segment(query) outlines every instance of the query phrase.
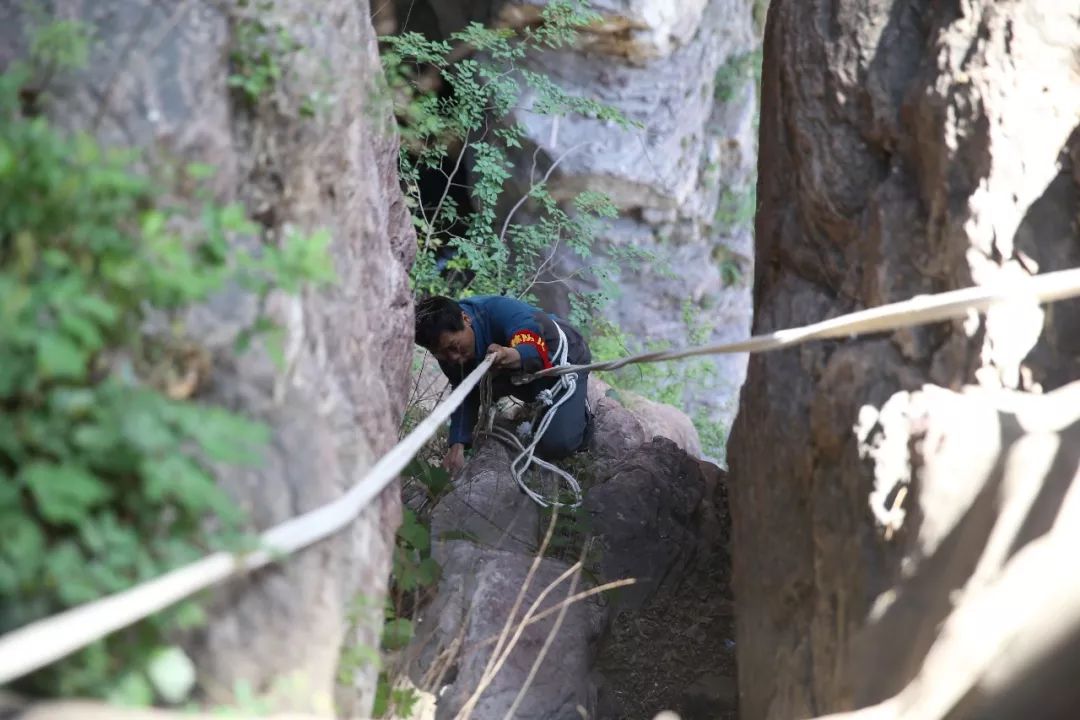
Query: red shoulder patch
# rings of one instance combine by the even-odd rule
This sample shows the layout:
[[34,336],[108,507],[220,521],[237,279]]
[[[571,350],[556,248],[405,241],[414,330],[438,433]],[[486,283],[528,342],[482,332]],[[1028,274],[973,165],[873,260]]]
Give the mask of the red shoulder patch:
[[546,343],[542,336],[528,329],[522,329],[514,332],[510,342],[510,347],[516,347],[519,345],[526,344],[535,347],[542,362],[544,369],[552,367],[550,360]]

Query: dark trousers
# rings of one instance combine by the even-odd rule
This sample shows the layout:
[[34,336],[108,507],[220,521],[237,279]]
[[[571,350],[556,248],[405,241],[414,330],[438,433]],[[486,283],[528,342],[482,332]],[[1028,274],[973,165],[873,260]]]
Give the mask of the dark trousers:
[[577,385],[571,397],[559,407],[549,427],[537,445],[537,454],[542,458],[548,460],[558,460],[564,458],[581,449],[586,440],[587,420],[587,399],[588,373],[577,373]]

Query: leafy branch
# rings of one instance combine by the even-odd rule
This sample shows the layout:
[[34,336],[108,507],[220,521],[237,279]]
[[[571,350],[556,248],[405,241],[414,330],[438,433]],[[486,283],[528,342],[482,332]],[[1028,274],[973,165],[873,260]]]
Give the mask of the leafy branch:
[[[509,198],[506,185],[514,173],[507,151],[522,148],[526,129],[513,119],[515,114],[530,113],[558,117],[575,113],[610,121],[628,129],[634,124],[614,109],[589,98],[574,97],[545,76],[527,68],[522,62],[530,52],[572,44],[581,29],[600,19],[584,3],[564,0],[545,6],[538,27],[488,29],[474,23],[444,41],[431,41],[413,32],[385,38],[383,60],[390,86],[394,89],[402,134],[401,179],[418,231],[418,256],[411,275],[417,293],[465,294],[502,293],[526,296],[549,265],[560,247],[587,258],[597,236],[616,213],[611,203],[597,193],[583,193],[564,206],[554,200],[547,186],[553,173],[578,146],[552,160],[540,180],[535,176],[542,149],[534,148],[527,186],[517,198]],[[457,180],[466,171],[470,178],[467,206],[454,193],[463,187]],[[421,186],[433,176],[442,184],[434,194]],[[528,205],[532,222],[521,222],[517,218]],[[443,90],[436,93],[432,75],[439,79]]]

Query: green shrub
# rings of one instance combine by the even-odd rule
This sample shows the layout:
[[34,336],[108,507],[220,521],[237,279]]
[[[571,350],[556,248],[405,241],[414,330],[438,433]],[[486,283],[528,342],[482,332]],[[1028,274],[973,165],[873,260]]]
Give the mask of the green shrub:
[[[674,361],[633,365],[603,374],[603,380],[615,388],[631,391],[649,399],[685,409],[692,393],[710,385],[715,380],[718,371],[712,359],[707,356]],[[590,343],[595,361],[611,360],[642,352],[671,349],[669,342],[635,342],[613,324],[599,325]],[[723,424],[710,418],[708,411],[700,410],[690,417],[697,430],[705,453],[722,462],[726,455],[727,429]],[[682,319],[686,329],[687,347],[708,343],[713,327],[697,318],[708,316],[697,312],[691,301],[685,301],[682,310]]]
[[715,77],[714,92],[714,97],[721,102],[731,102],[747,85],[752,78],[755,87],[760,86],[761,76],[761,65],[763,57],[762,49],[760,47],[745,53],[730,56],[718,70]]
[[[183,332],[183,311],[232,283],[263,297],[276,287],[295,292],[306,282],[330,279],[326,235],[292,237],[280,247],[266,245],[251,253],[237,250],[235,236],[258,234],[240,206],[220,206],[200,192],[194,204],[168,199],[174,185],[198,186],[210,169],[197,165],[151,173],[144,158],[130,150],[104,148],[87,135],[62,135],[44,117],[26,113],[19,95],[40,70],[28,63],[14,65],[0,76],[0,418],[0,633],[150,579],[216,548],[244,548],[241,514],[214,482],[215,465],[257,462],[268,429],[236,414],[198,400],[196,379],[210,367],[208,354]],[[165,692],[147,671],[173,632],[200,622],[201,612],[189,602],[119,633],[20,681],[19,690],[50,695],[89,695],[142,704]],[[243,338],[274,328],[263,318]]]
[[[520,30],[488,29],[474,23],[445,41],[431,41],[414,32],[381,38],[386,48],[382,58],[401,123],[402,143],[400,174],[418,233],[418,253],[411,277],[417,294],[509,294],[528,299],[557,248],[567,248],[585,261],[587,273],[601,286],[592,303],[617,289],[611,281],[613,266],[645,256],[638,250],[613,250],[606,259],[593,258],[592,247],[599,231],[618,213],[605,195],[588,190],[564,203],[557,202],[548,190],[548,174],[562,158],[533,156],[526,178],[529,184],[524,197],[510,197],[505,186],[514,168],[505,149],[522,147],[525,129],[509,119],[519,109],[526,91],[534,98],[530,112],[554,116],[577,114],[612,122],[625,129],[636,126],[619,112],[592,99],[573,96],[545,76],[520,64],[528,53],[570,45],[580,29],[601,19],[581,1],[559,0],[543,7],[540,24]],[[449,189],[456,172],[445,173],[444,166],[451,163],[455,170],[471,156],[471,207],[458,207]],[[432,171],[448,175],[438,202],[427,205],[420,189],[422,173]],[[425,84],[425,73],[435,73],[449,91],[438,94]],[[527,203],[533,218],[529,223],[517,222],[516,212]],[[440,267],[440,254],[448,245],[453,251],[444,269]],[[454,60],[456,48],[471,48],[472,55]]]

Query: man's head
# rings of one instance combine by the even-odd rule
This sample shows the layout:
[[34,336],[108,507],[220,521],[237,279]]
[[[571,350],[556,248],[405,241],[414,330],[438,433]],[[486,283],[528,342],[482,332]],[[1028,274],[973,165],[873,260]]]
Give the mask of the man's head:
[[473,359],[475,355],[475,338],[471,319],[456,301],[442,296],[433,296],[421,300],[416,306],[415,342],[428,350],[441,362],[453,364],[462,364]]

